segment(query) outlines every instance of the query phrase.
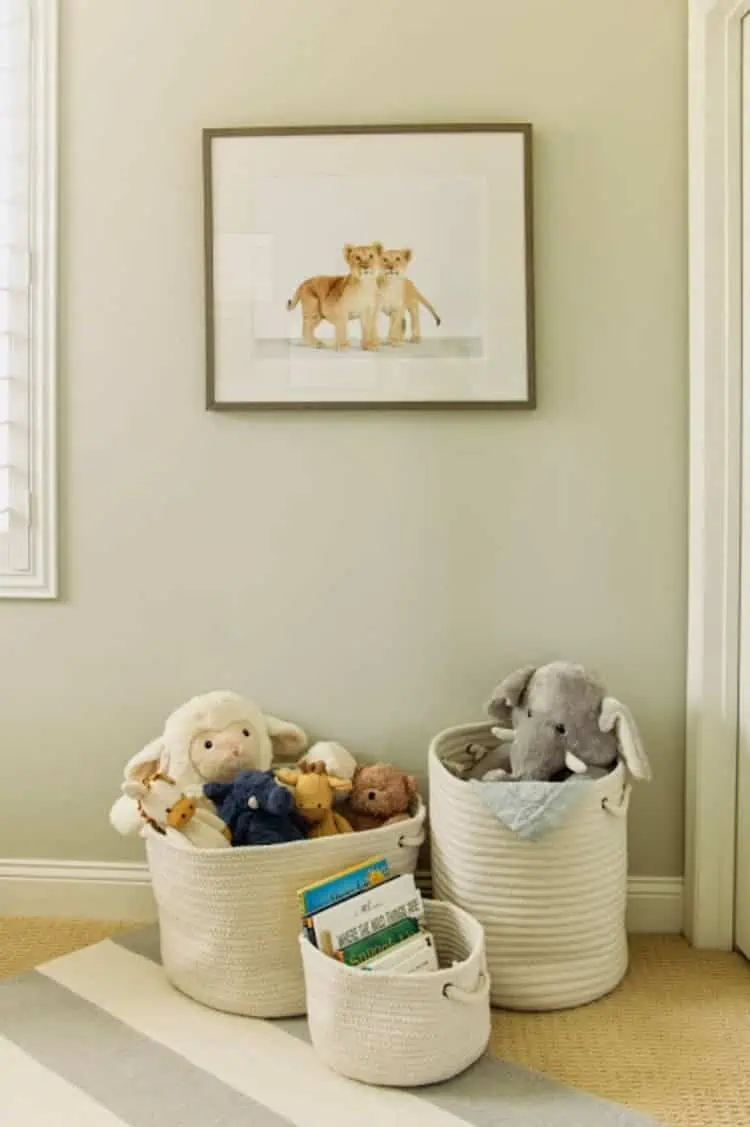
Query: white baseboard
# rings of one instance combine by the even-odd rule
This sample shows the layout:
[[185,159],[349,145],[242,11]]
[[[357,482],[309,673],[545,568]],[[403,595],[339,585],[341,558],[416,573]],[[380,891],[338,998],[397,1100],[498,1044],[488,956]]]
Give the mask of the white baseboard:
[[684,883],[683,878],[647,877],[631,877],[628,881],[627,914],[628,932],[636,933],[679,934],[683,933],[683,897]]
[[[57,862],[37,860],[0,860],[0,916],[57,916],[109,920],[152,921],[156,915],[147,866],[143,863],[115,864],[100,862]],[[631,877],[628,883],[627,923],[630,933],[680,934],[683,926],[683,878]],[[418,884],[423,893],[430,894],[429,872],[421,871],[417,875]]]
[[148,869],[144,863],[117,864],[98,862],[23,860],[0,860],[0,916],[37,916],[146,922],[157,918]]

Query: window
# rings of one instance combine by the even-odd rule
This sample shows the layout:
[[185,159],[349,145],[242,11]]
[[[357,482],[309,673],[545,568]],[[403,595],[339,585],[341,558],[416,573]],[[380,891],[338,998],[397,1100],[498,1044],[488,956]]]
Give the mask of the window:
[[57,588],[55,413],[56,365],[56,280],[57,0],[0,0],[0,597],[55,597]]

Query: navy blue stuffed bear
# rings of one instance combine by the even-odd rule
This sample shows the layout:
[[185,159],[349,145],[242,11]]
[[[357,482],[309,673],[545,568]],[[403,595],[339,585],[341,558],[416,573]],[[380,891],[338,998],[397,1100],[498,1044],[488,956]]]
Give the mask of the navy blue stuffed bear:
[[231,830],[232,846],[269,845],[301,840],[306,836],[295,814],[293,796],[289,790],[277,783],[271,771],[248,770],[240,773],[233,783],[212,782],[204,784],[203,793],[215,804],[219,816]]

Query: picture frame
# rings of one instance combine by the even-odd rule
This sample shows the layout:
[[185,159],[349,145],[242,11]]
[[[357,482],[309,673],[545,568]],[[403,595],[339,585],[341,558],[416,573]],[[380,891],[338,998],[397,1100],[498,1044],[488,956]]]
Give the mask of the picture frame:
[[532,410],[536,404],[532,150],[532,126],[528,123],[207,128],[203,130],[205,289],[205,393],[207,410],[499,408]]

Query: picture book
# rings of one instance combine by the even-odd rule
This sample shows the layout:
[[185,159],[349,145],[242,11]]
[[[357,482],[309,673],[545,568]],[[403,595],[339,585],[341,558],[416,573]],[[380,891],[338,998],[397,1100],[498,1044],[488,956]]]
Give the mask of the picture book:
[[404,874],[372,886],[368,890],[321,911],[310,918],[317,945],[320,949],[333,953],[371,936],[406,918],[420,919],[424,913],[422,898],[417,888],[412,874]]
[[305,920],[316,913],[389,878],[390,872],[387,859],[383,857],[373,857],[316,882],[299,890],[298,897],[302,916]]

